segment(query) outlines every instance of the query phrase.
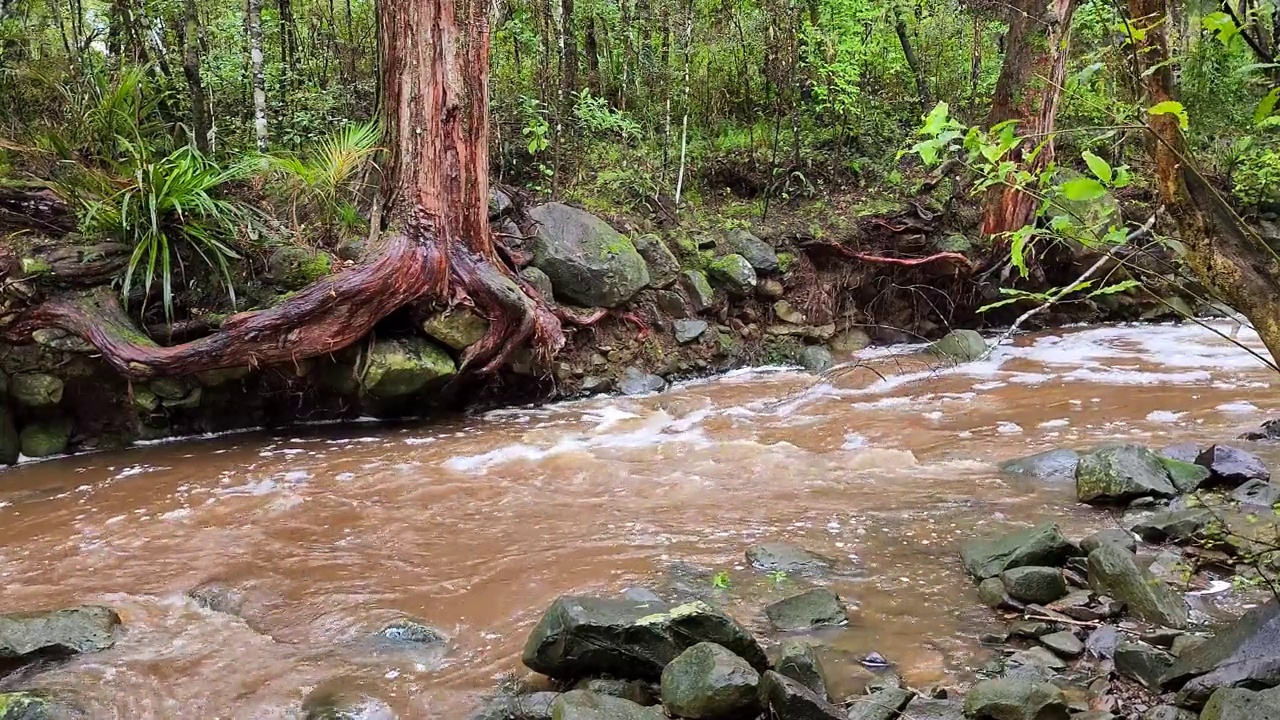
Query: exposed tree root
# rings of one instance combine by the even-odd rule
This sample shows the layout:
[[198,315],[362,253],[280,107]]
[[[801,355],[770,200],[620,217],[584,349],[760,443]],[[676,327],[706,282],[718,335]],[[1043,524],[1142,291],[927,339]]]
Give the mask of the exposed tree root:
[[75,230],[76,218],[69,206],[58,196],[46,188],[0,186],[0,232],[11,232],[21,230],[33,230],[47,235],[59,237]]
[[960,253],[952,252],[942,252],[919,258],[908,258],[890,257],[859,252],[838,243],[814,240],[810,240],[801,245],[806,246],[817,246],[836,251],[843,256],[869,263],[908,266],[916,266],[936,262],[948,262],[971,270],[973,266],[969,258]]

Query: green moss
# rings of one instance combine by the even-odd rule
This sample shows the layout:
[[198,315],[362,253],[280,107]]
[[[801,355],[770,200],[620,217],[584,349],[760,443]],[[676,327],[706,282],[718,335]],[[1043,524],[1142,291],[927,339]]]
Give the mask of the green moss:
[[23,273],[27,275],[37,275],[50,272],[52,268],[48,262],[40,258],[33,258],[25,257],[21,260]]
[[779,272],[784,273],[788,272],[795,262],[795,257],[792,253],[783,252],[777,254],[779,270]]
[[314,256],[300,264],[297,271],[299,279],[307,283],[313,282],[332,273],[332,259],[329,254],[322,252],[318,252]]
[[52,717],[51,710],[48,700],[38,695],[27,692],[5,692],[0,694],[0,720],[46,720]]

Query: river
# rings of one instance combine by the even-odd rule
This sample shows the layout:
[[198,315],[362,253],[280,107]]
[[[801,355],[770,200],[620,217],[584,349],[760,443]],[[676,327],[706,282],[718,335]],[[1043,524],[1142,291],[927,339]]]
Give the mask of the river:
[[[997,624],[955,561],[959,539],[1052,517],[1074,536],[1109,523],[1106,514],[1074,504],[1073,487],[1002,478],[993,463],[1043,449],[1125,439],[1157,446],[1183,440],[1219,441],[1256,427],[1280,407],[1269,373],[1252,355],[1191,324],[1076,328],[1023,337],[987,361],[945,370],[934,369],[912,348],[873,349],[825,379],[781,368],[742,371],[639,398],[601,397],[428,424],[330,426],[189,440],[29,464],[0,473],[0,563],[6,612],[97,602],[118,609],[127,629],[114,648],[39,675],[37,685],[70,693],[96,718],[291,718],[306,690],[335,677],[376,689],[407,718],[465,718],[504,673],[520,672],[519,650],[542,610],[562,592],[615,594],[628,585],[705,584],[734,615],[765,635],[760,604],[785,593],[792,579],[759,577],[743,564],[743,548],[764,540],[789,540],[840,561],[832,586],[852,607],[850,627],[824,634],[824,655],[837,669],[834,690],[852,692],[866,673],[855,660],[878,650],[914,685],[963,684],[986,658],[976,638]],[[357,641],[401,614],[423,618],[450,635],[450,650],[440,662],[369,655]],[[243,589],[247,600],[240,616],[202,609],[183,594],[192,587],[214,579]],[[709,573],[724,573],[728,588],[712,588]],[[1261,347],[1247,330],[1240,339]]]

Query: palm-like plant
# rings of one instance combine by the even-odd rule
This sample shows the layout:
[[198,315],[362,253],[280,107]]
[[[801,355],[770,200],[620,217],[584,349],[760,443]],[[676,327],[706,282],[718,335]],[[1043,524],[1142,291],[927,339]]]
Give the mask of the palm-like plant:
[[331,235],[339,219],[343,225],[350,225],[350,209],[339,196],[347,185],[378,150],[377,144],[380,138],[380,129],[375,121],[349,125],[323,141],[316,147],[302,154],[277,154],[268,156],[269,166],[283,178],[289,189],[291,213],[295,230],[299,228],[298,211],[300,206],[308,206],[316,214],[317,222],[326,236]]

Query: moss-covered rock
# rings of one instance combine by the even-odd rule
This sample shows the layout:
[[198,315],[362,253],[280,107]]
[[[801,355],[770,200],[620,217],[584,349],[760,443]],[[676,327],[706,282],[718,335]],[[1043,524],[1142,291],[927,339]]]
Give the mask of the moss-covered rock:
[[711,307],[714,301],[714,292],[705,274],[697,270],[689,270],[681,274],[680,283],[688,296],[690,304],[694,312],[702,312]]
[[1119,445],[1100,448],[1081,457],[1076,468],[1077,496],[1080,502],[1096,504],[1125,502],[1140,497],[1172,497],[1178,493],[1171,481],[1165,466],[1160,457],[1148,449],[1137,445]]
[[986,342],[979,333],[973,330],[962,329],[952,331],[928,347],[927,352],[936,357],[949,360],[956,363],[974,361],[980,359],[987,353],[988,349]]
[[661,693],[664,707],[678,717],[710,720],[755,717],[759,703],[758,696],[759,674],[748,662],[715,643],[702,642],[689,647],[666,666],[661,675]]
[[0,720],[53,720],[55,716],[53,704],[45,697],[38,694],[26,692],[2,692],[0,696]]
[[364,389],[371,396],[381,399],[394,399],[412,395],[440,380],[453,375],[457,371],[454,361],[444,350],[421,337],[396,338],[377,341],[369,354],[368,365],[363,378]]
[[647,266],[631,241],[597,217],[578,209],[559,203],[549,203],[530,210],[529,215],[539,226],[537,232],[530,242],[534,255],[534,264],[550,278],[558,296],[586,306],[599,307],[616,307],[625,303],[651,281]]
[[769,245],[748,231],[740,228],[729,232],[726,237],[726,245],[732,252],[745,258],[754,270],[761,272],[774,272],[779,270],[779,259],[773,247]]
[[666,288],[676,281],[680,273],[680,267],[679,262],[671,251],[659,236],[654,234],[645,234],[634,238],[633,243],[647,265],[650,280],[649,286],[655,288]]
[[530,285],[547,301],[553,301],[553,285],[550,278],[541,270],[535,267],[530,266],[525,268],[520,271],[521,278]]
[[65,453],[70,438],[72,427],[70,421],[62,418],[54,418],[35,421],[24,426],[19,434],[21,451],[23,455],[33,458],[46,457]]
[[710,276],[725,287],[729,292],[740,297],[748,297],[753,294],[757,283],[757,278],[755,270],[743,255],[731,254],[716,259],[710,265],[708,269]]
[[1207,468],[1197,464],[1161,456],[1159,456],[1159,460],[1164,466],[1171,482],[1180,493],[1187,493],[1195,491],[1206,481],[1210,478],[1211,473]]
[[423,324],[423,332],[454,350],[462,350],[482,339],[489,329],[489,322],[469,308],[460,305],[448,309],[429,318]]
[[297,246],[285,246],[274,251],[268,261],[268,268],[271,279],[275,285],[290,290],[297,290],[332,272],[332,257],[327,253]]
[[37,344],[59,352],[78,353],[93,353],[98,350],[90,343],[77,336],[59,328],[43,328],[32,332],[32,338]]
[[31,409],[44,409],[53,407],[59,404],[63,396],[64,384],[60,378],[49,374],[36,372],[28,372],[14,375],[10,380],[9,385],[10,395],[17,404]]

